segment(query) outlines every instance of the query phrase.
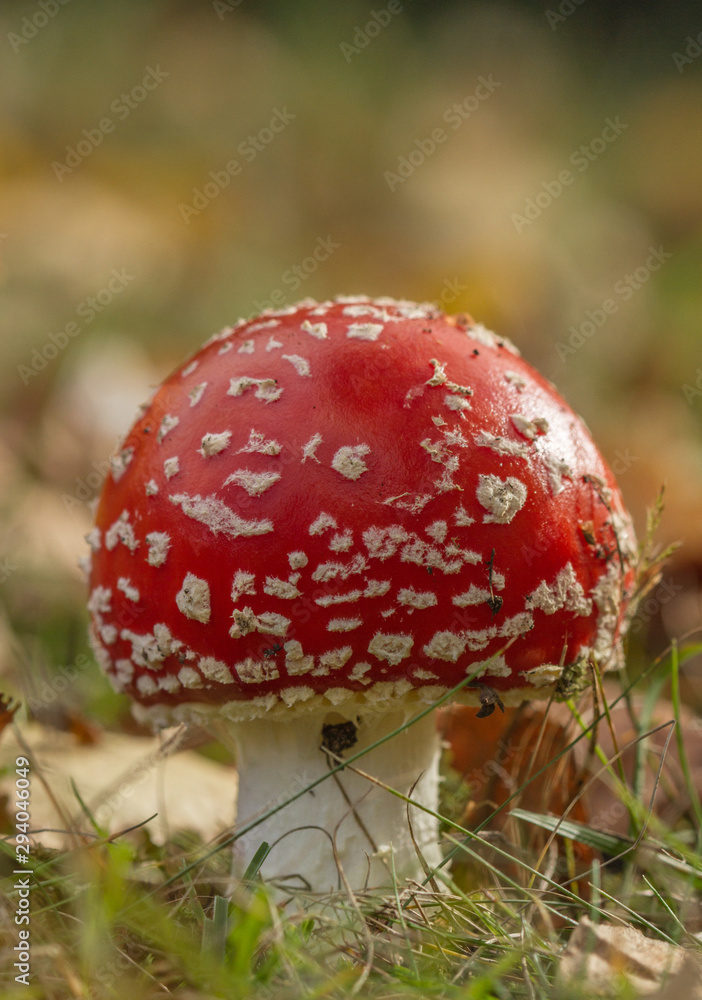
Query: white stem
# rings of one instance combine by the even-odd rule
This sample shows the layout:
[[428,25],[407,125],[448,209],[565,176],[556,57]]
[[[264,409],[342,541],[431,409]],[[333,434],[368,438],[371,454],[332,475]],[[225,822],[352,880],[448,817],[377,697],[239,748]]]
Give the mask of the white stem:
[[[340,866],[354,889],[392,884],[392,865],[399,880],[424,876],[412,841],[405,802],[357,773],[345,769],[288,805],[236,842],[240,869],[248,863],[263,840],[274,845],[261,871],[269,879],[284,880],[292,888],[305,888],[306,884],[316,893],[339,889],[340,881],[332,845],[334,838]],[[259,720],[237,724],[235,732],[239,778],[237,826],[241,827],[329,771],[334,764],[321,749],[323,723],[343,721],[337,714],[311,713],[287,722]],[[406,795],[419,777],[411,797],[436,812],[438,804],[438,774],[439,742],[433,713],[358,760],[354,766]],[[347,758],[401,726],[408,716],[401,710],[381,716],[369,714],[357,719],[357,743],[344,752]],[[429,866],[440,862],[437,820],[422,810],[410,806],[412,832]]]

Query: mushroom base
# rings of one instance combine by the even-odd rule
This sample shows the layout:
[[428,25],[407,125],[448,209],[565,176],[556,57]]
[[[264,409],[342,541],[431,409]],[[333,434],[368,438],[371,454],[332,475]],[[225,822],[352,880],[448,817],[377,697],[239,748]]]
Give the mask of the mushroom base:
[[[437,819],[421,809],[410,806],[408,819],[406,802],[358,773],[345,768],[274,814],[236,842],[238,871],[242,872],[263,840],[272,845],[261,874],[291,891],[327,892],[341,888],[340,867],[353,888],[389,886],[397,879],[424,877],[411,833],[430,867],[440,862]],[[302,715],[290,721],[255,720],[238,724],[225,732],[212,720],[218,736],[228,742],[235,739],[239,779],[237,826],[242,827],[328,772],[336,763],[322,748],[322,727],[352,721],[356,727],[354,743],[342,752],[347,758],[379,740],[403,724],[409,716],[402,709],[383,715],[368,713],[350,718],[333,710]],[[432,712],[399,735],[371,751],[351,765],[406,795],[417,780],[411,798],[435,812],[438,807],[438,768],[440,747],[435,718]],[[342,736],[342,744],[353,738],[353,727],[343,726],[331,732]],[[328,744],[335,745],[328,729],[324,732]]]

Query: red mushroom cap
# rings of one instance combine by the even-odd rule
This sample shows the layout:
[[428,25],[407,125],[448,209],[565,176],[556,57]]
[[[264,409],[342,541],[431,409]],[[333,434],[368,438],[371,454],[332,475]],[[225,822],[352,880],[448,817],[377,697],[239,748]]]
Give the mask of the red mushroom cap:
[[633,581],[634,535],[617,485],[581,420],[511,344],[464,316],[448,317],[430,305],[348,296],[321,305],[309,300],[224,329],[163,383],[114,456],[90,536],[92,641],[98,660],[115,685],[138,702],[138,715],[160,725],[217,711],[234,720],[350,703],[377,707],[401,698],[429,702],[474,671],[507,702],[569,692],[580,667],[593,655],[602,667],[618,665],[623,617]]

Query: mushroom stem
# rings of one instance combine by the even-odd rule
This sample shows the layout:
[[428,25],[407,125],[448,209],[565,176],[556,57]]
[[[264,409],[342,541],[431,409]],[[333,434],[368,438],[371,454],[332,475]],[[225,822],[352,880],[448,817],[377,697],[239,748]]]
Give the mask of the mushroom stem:
[[[392,865],[398,879],[422,877],[423,871],[412,842],[406,802],[358,773],[345,768],[252,829],[236,843],[242,871],[263,840],[273,845],[261,873],[293,889],[308,888],[315,892],[328,892],[341,886],[332,844],[335,840],[338,859],[351,886],[357,889],[392,884]],[[235,731],[239,784],[237,823],[240,827],[285,800],[334,767],[337,761],[322,749],[322,727],[348,721],[335,711],[298,716],[290,721],[259,720],[238,724]],[[411,799],[436,812],[438,804],[438,766],[440,746],[433,712],[357,761],[353,766],[406,795],[417,780]],[[355,742],[342,753],[348,758],[401,726],[408,718],[402,710],[381,715],[369,713],[355,719]],[[424,810],[409,806],[413,834],[426,861],[432,866],[440,861],[437,820]],[[353,739],[353,727],[345,725],[343,731]],[[333,742],[325,728],[327,746]]]

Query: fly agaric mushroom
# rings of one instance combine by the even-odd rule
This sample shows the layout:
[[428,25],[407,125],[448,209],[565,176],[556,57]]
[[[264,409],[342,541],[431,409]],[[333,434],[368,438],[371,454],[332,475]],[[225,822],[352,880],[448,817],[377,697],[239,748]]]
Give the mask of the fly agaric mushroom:
[[[395,729],[472,673],[477,678],[462,700],[483,706],[478,715],[531,698],[568,697],[585,685],[588,662],[616,669],[634,573],[634,534],[617,485],[583,423],[512,345],[465,316],[448,317],[431,305],[353,296],[319,304],[311,300],[240,322],[214,337],[158,389],[115,454],[91,533],[90,600],[92,642],[97,659],[116,688],[132,696],[136,718],[155,727],[193,721],[235,736],[239,774],[238,818],[244,823],[321,775],[352,746],[355,753]],[[353,886],[389,882],[388,852],[399,875],[420,873],[404,801],[346,768],[271,817],[239,842],[247,859],[263,839],[275,845],[262,870],[270,877],[300,876],[314,891],[339,884],[334,852]],[[412,798],[436,811],[438,743],[432,714],[362,759],[363,770],[405,794],[418,777]],[[437,824],[428,811],[411,809],[413,834],[428,863],[439,861]]]

